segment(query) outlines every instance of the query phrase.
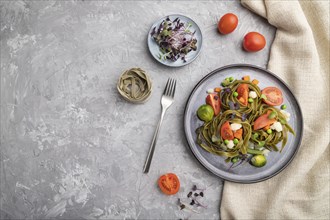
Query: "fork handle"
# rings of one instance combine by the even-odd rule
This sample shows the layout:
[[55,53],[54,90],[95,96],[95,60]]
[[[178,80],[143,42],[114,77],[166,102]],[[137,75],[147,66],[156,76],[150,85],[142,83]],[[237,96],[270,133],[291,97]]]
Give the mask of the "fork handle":
[[144,173],[148,173],[150,168],[151,163],[155,149],[156,144],[158,137],[159,131],[164,117],[166,110],[167,109],[162,108],[162,111],[161,116],[155,131],[152,141],[147,157],[146,162],[145,162],[143,171]]

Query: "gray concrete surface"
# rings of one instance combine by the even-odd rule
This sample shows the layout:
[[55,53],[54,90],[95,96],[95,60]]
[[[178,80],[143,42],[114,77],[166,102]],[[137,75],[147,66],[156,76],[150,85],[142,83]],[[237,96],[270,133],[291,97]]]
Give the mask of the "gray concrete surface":
[[[234,63],[250,63],[265,67],[267,62],[269,50],[275,31],[265,20],[253,14],[241,6],[238,1],[84,1],[1,1],[1,171],[1,198],[0,202],[1,218],[24,219],[81,219],[218,219],[222,185],[222,181],[203,168],[193,157],[186,145],[182,122],[185,103],[191,90],[200,79],[215,68]],[[200,26],[204,35],[204,45],[201,54],[193,63],[181,68],[169,68],[157,63],[149,54],[146,43],[146,34],[154,21],[170,13],[181,13],[192,17]],[[130,104],[122,99],[116,91],[116,83],[121,72],[132,67],[140,67],[146,70],[152,78],[154,90],[149,101],[141,105]],[[160,112],[160,97],[168,77],[176,78],[178,82],[174,106],[169,109],[162,128],[150,173],[146,175],[141,172]],[[193,184],[206,189],[204,202],[209,207],[197,209],[200,214],[189,211],[180,211],[177,204],[177,198],[186,196]],[[258,31],[264,34],[268,42],[267,48],[258,53],[247,53],[241,50],[241,40],[248,31]],[[156,185],[157,178],[165,172],[174,172],[180,177],[182,187],[176,196],[164,196]],[[219,17],[228,12],[235,12],[239,18],[239,26],[235,32],[226,36],[219,35],[216,26]]]

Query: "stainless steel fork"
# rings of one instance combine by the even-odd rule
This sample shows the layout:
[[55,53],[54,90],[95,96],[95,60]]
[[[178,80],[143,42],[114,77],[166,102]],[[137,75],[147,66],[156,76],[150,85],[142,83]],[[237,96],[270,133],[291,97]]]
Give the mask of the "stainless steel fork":
[[161,116],[159,121],[155,132],[153,138],[148,154],[144,167],[143,171],[144,173],[148,173],[149,171],[152,159],[154,153],[157,140],[160,128],[166,111],[171,105],[173,103],[176,85],[176,80],[169,78],[165,87],[165,89],[161,98],[161,103],[162,109]]

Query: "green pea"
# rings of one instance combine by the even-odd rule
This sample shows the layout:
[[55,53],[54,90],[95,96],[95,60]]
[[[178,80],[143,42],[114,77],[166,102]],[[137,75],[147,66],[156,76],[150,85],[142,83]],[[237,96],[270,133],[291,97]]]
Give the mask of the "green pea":
[[260,141],[258,144],[258,146],[263,147],[265,145],[265,141]]
[[277,112],[273,111],[269,114],[268,118],[271,119],[275,118],[277,114]]
[[270,134],[272,134],[272,129],[267,129],[267,133]]
[[281,107],[282,110],[285,110],[287,107],[286,103],[285,105],[284,103]]
[[233,141],[235,145],[239,143],[239,141],[236,137]]
[[259,137],[259,134],[258,133],[254,133],[253,136],[255,139]]
[[248,100],[249,103],[252,103],[253,101],[252,97],[251,99],[250,97]]
[[238,95],[237,91],[236,93],[235,91],[233,94],[234,97],[237,97]]
[[225,87],[229,85],[230,83],[228,78],[227,78],[220,84],[224,87]]
[[239,158],[237,157],[233,157],[231,160],[232,163],[237,163],[239,160]]
[[227,145],[229,142],[229,140],[224,140],[224,143]]
[[231,82],[234,81],[234,77],[229,77],[229,81]]

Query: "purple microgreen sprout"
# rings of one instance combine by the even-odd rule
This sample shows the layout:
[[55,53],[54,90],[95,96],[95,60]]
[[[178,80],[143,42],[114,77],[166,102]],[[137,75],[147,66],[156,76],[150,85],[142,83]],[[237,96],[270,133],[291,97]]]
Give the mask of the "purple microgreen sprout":
[[194,184],[192,190],[194,191],[198,191],[196,190],[201,191],[205,191],[207,189],[201,189],[199,188],[195,185]]
[[152,38],[156,41],[160,49],[159,59],[164,60],[168,60],[175,61],[179,59],[186,63],[186,56],[189,52],[197,50],[197,40],[195,37],[195,32],[191,32],[190,28],[193,24],[189,23],[186,24],[178,18],[175,19],[171,22],[170,18],[167,17],[166,19],[162,21],[158,28],[156,27],[153,28],[150,34]]
[[241,109],[240,108],[240,107],[239,103],[234,103],[236,111],[237,110]]
[[245,113],[243,113],[241,119],[242,117],[242,121],[245,121],[246,120],[248,115]]
[[204,197],[204,192],[202,192],[206,189],[200,189],[195,185],[193,185],[192,190],[187,195],[190,201],[188,206],[186,203],[185,203],[179,198],[178,197],[178,202],[180,209],[180,210],[187,209],[192,211],[196,213],[200,213],[190,207],[201,207],[206,209],[207,207],[207,206],[201,203],[197,198]]
[[[202,192],[206,189],[200,189],[195,185],[193,185],[192,191],[191,193],[190,191],[188,195],[191,195],[187,198],[191,198],[191,200],[190,205],[193,206],[193,205],[198,206],[205,208],[206,208],[208,207],[204,205],[198,201],[198,197],[204,197],[204,192]],[[192,196],[192,192],[194,192],[196,192],[193,194]]]
[[223,90],[225,91],[223,92],[227,93],[231,93],[231,89],[229,88],[227,88]]
[[156,28],[155,26],[152,30],[153,31],[149,34],[152,36],[156,33]]
[[189,210],[198,214],[199,214],[201,213],[197,211],[190,207],[186,204],[181,201],[179,197],[178,201],[180,209],[181,210],[185,209]]
[[180,205],[180,210],[184,209],[186,206],[183,204]]
[[227,169],[229,170],[233,168],[235,168],[243,164],[244,162],[244,164],[250,162],[250,161],[253,156],[251,156],[247,154],[242,154],[239,156],[239,160],[240,159],[238,163],[231,163],[231,166]]
[[197,199],[196,197],[193,201],[194,201],[194,205],[195,203],[196,205],[204,208],[207,209],[207,206],[200,203]]
[[235,108],[234,102],[230,101],[228,103],[230,110],[234,110]]

